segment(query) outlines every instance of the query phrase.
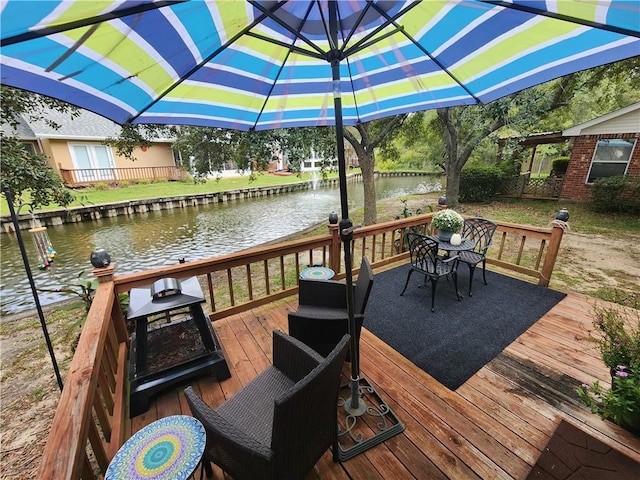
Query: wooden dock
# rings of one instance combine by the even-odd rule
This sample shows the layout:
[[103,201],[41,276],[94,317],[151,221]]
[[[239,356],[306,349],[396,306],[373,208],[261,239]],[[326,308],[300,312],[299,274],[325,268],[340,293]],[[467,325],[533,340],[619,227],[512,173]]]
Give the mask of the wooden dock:
[[[307,479],[526,479],[562,419],[576,426],[608,446],[640,463],[640,439],[615,425],[601,420],[582,405],[574,390],[582,383],[591,383],[598,378],[603,384],[610,381],[609,372],[600,360],[598,352],[580,339],[591,324],[591,314],[596,300],[579,294],[571,293],[456,391],[449,390],[366,330],[366,318],[361,339],[361,375],[371,382],[406,427],[404,432],[342,463],[333,463],[330,453],[325,453]],[[211,378],[203,378],[192,384],[210,405],[217,406],[262,371],[271,362],[271,332],[275,329],[287,331],[287,312],[297,307],[297,297],[291,297],[213,323],[232,373],[231,378],[220,383]],[[148,412],[133,419],[129,427],[133,433],[159,417],[190,412],[181,388],[159,396]],[[216,468],[214,478],[223,479],[223,473]],[[350,373],[346,363],[344,373]]]

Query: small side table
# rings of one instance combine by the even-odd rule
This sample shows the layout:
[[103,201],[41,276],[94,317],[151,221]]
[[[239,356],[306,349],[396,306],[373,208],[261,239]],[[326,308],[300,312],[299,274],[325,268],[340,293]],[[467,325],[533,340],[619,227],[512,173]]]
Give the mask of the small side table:
[[320,266],[315,266],[306,268],[300,272],[300,278],[310,280],[330,280],[335,276],[335,272],[331,268]]
[[201,460],[206,442],[206,433],[202,424],[196,419],[190,416],[178,415],[160,419],[148,425],[136,433],[124,443],[118,451],[109,465],[105,474],[105,480],[185,480],[193,474]]

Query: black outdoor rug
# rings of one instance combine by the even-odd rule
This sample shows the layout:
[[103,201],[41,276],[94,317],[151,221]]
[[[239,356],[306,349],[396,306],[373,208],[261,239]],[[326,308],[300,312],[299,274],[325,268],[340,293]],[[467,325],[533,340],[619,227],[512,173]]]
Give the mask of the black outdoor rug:
[[468,268],[465,264],[460,266],[458,274],[458,286],[463,298],[459,303],[456,298],[452,280],[443,278],[438,281],[436,295],[435,312],[431,312],[431,283],[421,287],[424,276],[417,272],[413,273],[404,295],[400,297],[409,269],[408,265],[380,273],[375,275],[373,288],[367,306],[363,326],[451,390],[455,390],[497,355],[563,298],[566,294],[493,272],[487,271],[487,286],[483,284],[481,268],[475,270],[473,296],[468,296]]

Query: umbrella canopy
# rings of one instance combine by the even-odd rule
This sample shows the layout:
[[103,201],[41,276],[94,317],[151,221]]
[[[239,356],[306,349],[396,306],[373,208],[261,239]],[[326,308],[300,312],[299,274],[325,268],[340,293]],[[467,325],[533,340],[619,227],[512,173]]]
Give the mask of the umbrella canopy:
[[[103,115],[120,124],[131,123],[189,124],[242,130],[335,125],[334,90],[341,92],[343,124],[350,125],[396,114],[447,106],[484,103],[563,75],[640,54],[640,2],[626,0],[545,2],[541,1],[380,1],[354,0],[336,2],[336,40],[330,40],[328,0],[264,1],[133,1],[114,2],[4,0],[1,4],[2,84],[51,96]],[[330,62],[339,61],[339,80],[336,86]]]

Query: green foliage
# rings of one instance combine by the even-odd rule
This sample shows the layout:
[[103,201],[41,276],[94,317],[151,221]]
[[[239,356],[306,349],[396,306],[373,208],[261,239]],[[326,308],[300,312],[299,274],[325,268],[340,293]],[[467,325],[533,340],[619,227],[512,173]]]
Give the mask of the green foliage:
[[460,193],[459,197],[461,202],[470,203],[479,203],[489,201],[494,196],[497,187],[504,174],[501,170],[496,167],[486,166],[471,166],[462,170],[460,178]]
[[[215,128],[183,126],[175,131],[176,135],[175,149],[180,151],[186,167],[193,168],[196,181],[225,169],[234,168],[239,172],[253,172],[266,170],[269,163],[277,159],[279,154],[286,153],[286,160],[293,171],[299,171],[302,160],[311,157],[312,151],[322,158],[334,158],[336,154],[335,131],[334,127],[288,129],[244,132]],[[254,174],[250,173],[251,179]]]
[[84,271],[79,273],[76,280],[70,283],[54,289],[46,289],[42,288],[37,290],[44,292],[65,293],[76,294],[84,303],[86,312],[88,312],[91,306],[95,292],[98,286],[98,282],[95,280],[90,280],[83,278],[85,273]]
[[565,156],[557,157],[552,163],[552,172],[556,175],[564,175],[567,170],[569,162],[569,157]]
[[461,230],[464,222],[463,217],[455,211],[451,209],[445,209],[437,212],[432,218],[431,225],[440,231],[447,232],[457,232]]
[[610,389],[604,389],[597,380],[592,385],[584,384],[578,389],[578,395],[589,408],[594,413],[640,435],[640,313],[636,313],[635,319],[631,318],[632,313],[622,313],[618,309],[606,308],[594,308],[594,330],[589,331],[588,338],[600,351],[603,362],[610,370],[612,377],[612,384]]
[[409,206],[406,199],[402,199],[401,202],[403,206],[400,216],[396,217],[397,219],[402,218],[407,218],[414,215],[419,215],[426,212],[428,210],[429,212],[433,211],[433,207],[425,203],[425,208],[421,207],[417,207],[414,212]]
[[134,149],[143,147],[150,148],[155,140],[174,139],[178,131],[177,127],[162,125],[135,125],[127,124],[122,127],[118,137],[108,138],[104,140],[103,144],[108,145],[116,149],[117,154],[133,161],[137,160],[133,155]]
[[587,339],[599,349],[603,362],[609,369],[613,370],[619,365],[629,366],[633,363],[640,363],[640,312],[635,314],[636,318],[632,320],[631,313],[625,314],[616,309],[610,308],[594,308],[593,330],[589,330]]
[[[60,178],[54,170],[48,165],[46,156],[28,152],[21,141],[14,135],[6,135],[3,129],[0,133],[0,171],[3,194],[5,188],[9,190],[14,200],[14,206],[28,202],[32,208],[53,203],[65,206],[73,202],[73,195],[64,187]],[[3,86],[0,90],[0,119],[2,123],[16,129],[21,117],[48,121],[39,113],[45,109],[54,108],[73,116],[77,115],[77,109],[63,102]],[[49,122],[52,127],[57,128],[56,124]]]
[[2,133],[1,138],[0,168],[2,188],[8,188],[14,200],[14,206],[28,202],[33,209],[53,203],[64,206],[69,205],[74,198],[70,191],[63,186],[60,178],[57,174],[48,164],[45,156],[27,152],[20,141],[12,137],[6,137]]
[[101,191],[108,190],[112,187],[111,186],[109,183],[105,182],[95,182],[97,183],[93,184],[93,189],[97,190],[95,191]]
[[598,414],[603,420],[609,420],[640,436],[640,363],[636,363],[628,367],[621,365],[616,368],[612,377],[612,387],[608,389],[603,388],[597,380],[592,385],[584,384],[578,389],[578,395],[594,414]]
[[592,184],[591,191],[590,205],[593,211],[602,213],[609,212],[615,212],[637,214],[640,210],[640,176],[627,176],[617,175],[598,179]]

